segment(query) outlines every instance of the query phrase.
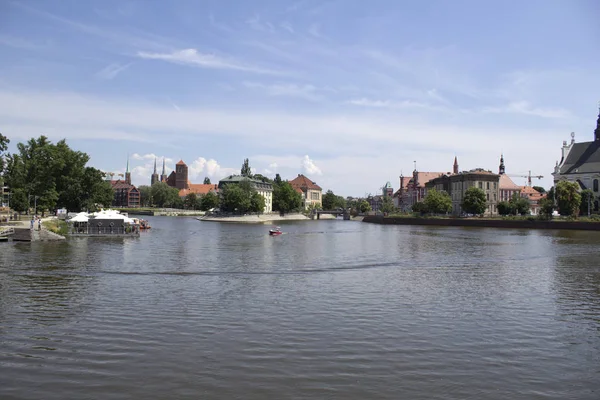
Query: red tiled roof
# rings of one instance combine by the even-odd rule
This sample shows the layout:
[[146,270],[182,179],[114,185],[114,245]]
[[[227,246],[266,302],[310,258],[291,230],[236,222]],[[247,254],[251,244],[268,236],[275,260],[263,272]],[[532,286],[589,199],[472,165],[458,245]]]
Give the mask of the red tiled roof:
[[539,192],[531,187],[527,186],[523,186],[521,190],[521,194],[522,196],[527,198],[532,201],[538,201],[545,197],[545,195]]
[[288,182],[295,188],[314,190],[322,190],[322,188],[302,174],[299,174],[296,178]]
[[178,192],[180,197],[184,197],[191,193],[195,193],[197,195],[204,195],[212,191],[217,192],[218,190],[218,185],[214,184],[188,184],[190,189],[182,189]]
[[125,181],[119,180],[111,180],[110,183],[113,189],[116,190],[125,189],[132,190],[130,189],[135,189],[135,186],[130,184]]
[[175,165],[186,165],[184,161],[182,160],[181,160]]
[[515,184],[510,177],[504,174],[503,173],[500,177],[499,186],[500,190],[517,190],[521,188],[520,186]]
[[[426,183],[433,179],[437,178],[447,173],[443,172],[417,172],[418,186],[420,187],[424,187]],[[404,189],[408,188],[409,183],[412,184],[413,180],[413,175],[404,177]]]

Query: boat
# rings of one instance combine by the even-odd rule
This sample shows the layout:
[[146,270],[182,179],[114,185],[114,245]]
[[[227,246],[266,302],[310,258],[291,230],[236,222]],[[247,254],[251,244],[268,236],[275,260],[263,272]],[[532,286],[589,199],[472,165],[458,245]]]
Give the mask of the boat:
[[270,229],[269,231],[269,235],[273,236],[277,236],[283,234],[283,233],[278,226],[274,229]]
[[140,229],[143,230],[147,230],[151,229],[151,227],[148,222],[147,220],[141,219],[140,220]]

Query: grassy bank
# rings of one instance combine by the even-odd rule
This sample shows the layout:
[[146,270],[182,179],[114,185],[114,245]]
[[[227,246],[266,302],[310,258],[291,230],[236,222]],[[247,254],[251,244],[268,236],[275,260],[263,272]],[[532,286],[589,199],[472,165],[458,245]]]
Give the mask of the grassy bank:
[[43,221],[42,223],[45,229],[60,235],[65,236],[68,234],[68,227],[66,222],[62,220],[54,219],[53,220]]

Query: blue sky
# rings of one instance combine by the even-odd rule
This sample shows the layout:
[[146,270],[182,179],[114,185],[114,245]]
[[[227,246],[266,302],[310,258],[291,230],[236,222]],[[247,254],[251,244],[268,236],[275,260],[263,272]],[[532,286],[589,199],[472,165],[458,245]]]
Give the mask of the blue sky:
[[[389,0],[287,1],[47,1],[1,2],[0,7],[0,130],[15,143],[43,133],[54,140],[66,138],[72,147],[91,154],[91,164],[105,171],[124,172],[128,153],[134,184],[149,184],[154,157],[165,157],[170,168],[181,158],[190,166],[192,182],[201,182],[206,175],[214,180],[238,170],[246,156],[255,172],[291,178],[302,172],[324,187],[344,196],[377,192],[388,180],[396,190],[400,174],[411,174],[415,162],[420,171],[450,171],[456,154],[462,171],[479,167],[497,171],[500,152],[504,153],[508,174],[544,174],[541,184],[548,187],[562,144],[574,130],[577,141],[592,141],[600,96],[599,3],[593,0],[569,1],[395,1]],[[513,178],[517,184],[525,184],[524,178]]]

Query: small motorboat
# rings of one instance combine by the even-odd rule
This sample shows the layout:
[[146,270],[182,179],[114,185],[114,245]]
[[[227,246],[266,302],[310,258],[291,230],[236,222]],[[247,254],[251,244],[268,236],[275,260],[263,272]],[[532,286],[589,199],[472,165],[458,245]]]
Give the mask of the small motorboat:
[[283,233],[278,226],[274,229],[270,229],[269,231],[269,235],[274,236],[280,235],[283,234]]
[[151,227],[148,222],[147,220],[140,219],[140,229],[143,230],[147,230],[151,229]]

